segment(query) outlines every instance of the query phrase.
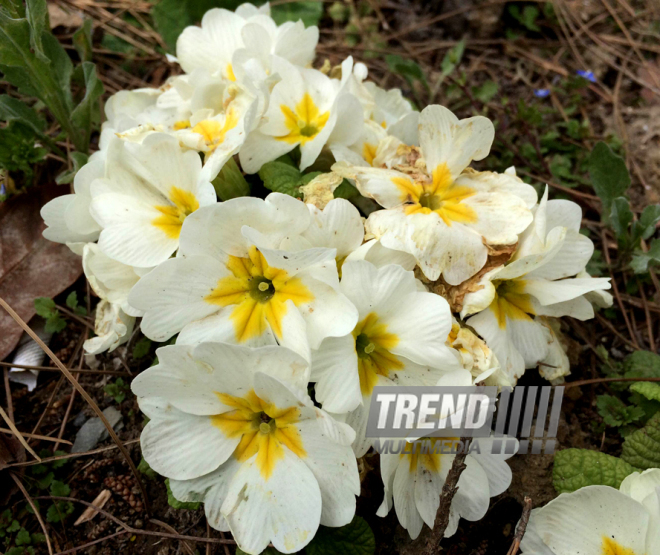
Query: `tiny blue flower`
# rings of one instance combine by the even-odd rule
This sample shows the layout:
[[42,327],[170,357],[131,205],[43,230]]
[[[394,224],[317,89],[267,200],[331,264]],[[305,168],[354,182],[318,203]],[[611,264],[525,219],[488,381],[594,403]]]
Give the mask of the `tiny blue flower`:
[[534,95],[539,98],[545,98],[549,96],[550,94],[550,90],[546,88],[547,89],[538,89],[534,90]]
[[578,70],[577,69],[576,74],[584,78],[593,83],[596,83],[596,79],[594,74],[592,71],[584,70]]
[[3,183],[1,184],[0,185],[0,195],[2,196],[6,195],[6,187],[4,183]]

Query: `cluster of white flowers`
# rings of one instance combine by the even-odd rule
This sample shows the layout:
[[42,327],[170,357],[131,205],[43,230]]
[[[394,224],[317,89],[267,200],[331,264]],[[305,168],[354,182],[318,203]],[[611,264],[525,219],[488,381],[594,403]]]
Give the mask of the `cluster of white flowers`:
[[[138,317],[142,332],[153,341],[177,340],[157,351],[159,363],[133,380],[133,390],[149,420],[141,439],[144,457],[156,471],[169,478],[173,494],[182,501],[203,501],[210,525],[232,533],[244,552],[259,553],[270,543],[285,554],[299,550],[312,539],[319,525],[341,526],[351,522],[360,488],[356,459],[372,446],[364,431],[375,385],[512,385],[528,369],[541,363],[547,379],[558,380],[569,371],[554,317],[567,315],[584,320],[593,316],[592,302],[608,305],[608,280],[591,278],[584,270],[594,246],[579,230],[582,211],[573,202],[542,199],[510,169],[502,174],[472,170],[469,163],[487,157],[494,137],[494,125],[483,116],[460,120],[441,105],[415,112],[398,90],[386,91],[366,80],[367,68],[349,58],[336,68],[312,69],[319,29],[292,22],[277,26],[267,8],[244,4],[234,12],[214,8],[204,16],[201,27],[188,27],[178,39],[176,60],[184,71],[159,88],[123,91],[108,99],[99,150],[75,176],[74,192],[44,206],[45,236],[82,254],[85,273],[100,301],[96,309],[96,336],[84,343],[88,353],[102,353],[128,341]],[[380,458],[385,495],[379,514],[386,514],[393,504],[401,524],[416,538],[424,523],[433,526],[440,492],[454,455],[386,455]],[[332,172],[313,179],[306,202],[274,191],[264,199],[245,196],[218,203],[214,183],[232,156],[247,175],[295,149],[301,172],[323,157],[332,159]],[[460,517],[475,521],[485,515],[491,497],[507,489],[511,478],[505,455],[469,455],[452,508],[447,536],[455,532]],[[343,178],[380,206],[364,220],[352,202],[331,196]]]

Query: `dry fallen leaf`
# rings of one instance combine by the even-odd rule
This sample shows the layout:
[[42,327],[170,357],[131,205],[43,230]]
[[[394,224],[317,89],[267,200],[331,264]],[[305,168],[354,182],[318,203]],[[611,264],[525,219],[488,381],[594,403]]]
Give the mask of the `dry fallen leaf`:
[[[51,242],[42,237],[42,232],[45,226],[39,213],[42,206],[53,198],[67,192],[67,189],[53,185],[34,188],[24,194],[14,197],[0,205],[0,295],[26,322],[35,315],[34,299],[38,297],[54,297],[72,284],[82,273],[81,259],[65,245]],[[22,330],[5,311],[0,310],[0,360],[4,359],[14,348],[22,335]]]
[[77,526],[88,521],[92,520],[98,513],[98,509],[102,509],[111,497],[111,491],[105,488],[94,500],[92,503],[93,507],[87,507],[77,520],[75,521],[74,526]]
[[49,18],[51,30],[61,25],[67,28],[79,28],[83,23],[83,19],[79,13],[70,13],[64,10],[60,5],[53,3],[49,3],[48,7]]

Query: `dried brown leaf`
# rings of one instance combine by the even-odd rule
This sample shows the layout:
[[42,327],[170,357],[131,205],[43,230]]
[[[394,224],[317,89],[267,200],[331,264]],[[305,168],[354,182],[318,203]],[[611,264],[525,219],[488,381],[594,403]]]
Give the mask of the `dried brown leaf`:
[[[34,299],[38,297],[53,297],[71,285],[82,273],[81,260],[67,246],[49,241],[42,237],[42,232],[45,227],[39,212],[45,203],[67,191],[54,185],[34,188],[27,193],[14,197],[0,205],[0,298],[4,299],[19,315],[23,320],[28,321],[35,314]],[[22,335],[22,330],[5,311],[0,311],[0,360],[4,359],[14,348]]]
[[89,521],[93,519],[98,513],[98,509],[102,509],[111,497],[111,491],[105,488],[94,500],[92,503],[93,507],[87,507],[85,510],[75,522],[73,526],[77,526],[81,524]]

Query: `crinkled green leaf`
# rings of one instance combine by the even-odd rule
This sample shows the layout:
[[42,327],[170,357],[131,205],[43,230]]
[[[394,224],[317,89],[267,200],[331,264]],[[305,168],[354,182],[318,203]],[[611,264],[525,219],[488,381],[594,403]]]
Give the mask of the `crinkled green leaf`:
[[299,189],[302,184],[302,174],[298,169],[286,163],[278,161],[274,161],[264,164],[258,173],[266,188],[272,191],[290,195],[294,197],[300,198],[300,193]]
[[16,537],[15,542],[17,546],[24,545],[29,545],[31,542],[31,538],[29,533],[25,528],[21,528],[18,533]]
[[649,420],[644,428],[636,431],[626,437],[624,441],[621,458],[625,461],[634,466],[641,469],[656,468],[660,468],[660,412]]
[[68,497],[71,491],[70,486],[63,482],[55,480],[51,483],[50,490],[51,495],[58,497]]
[[649,267],[660,263],[660,239],[654,239],[650,244],[647,252],[644,252],[640,249],[635,251],[630,262],[630,268],[637,274],[642,274],[649,271]]
[[620,156],[616,155],[608,145],[602,141],[597,143],[590,154],[588,161],[588,169],[593,187],[596,193],[601,200],[605,209],[605,213],[609,214],[613,200],[624,195],[630,185],[631,181],[629,173],[624,161]]
[[135,343],[133,350],[132,355],[134,359],[140,359],[146,356],[150,351],[152,343],[147,337],[143,337]]
[[585,449],[566,449],[556,453],[553,468],[553,483],[555,490],[559,493],[573,492],[580,488],[591,485],[607,485],[618,489],[623,479],[636,470],[633,466],[621,459],[597,451]]
[[139,471],[150,479],[153,479],[157,477],[157,473],[151,468],[143,456],[137,468]]
[[176,509],[196,510],[200,508],[201,502],[182,502],[176,499],[172,493],[169,483],[169,479],[165,479],[165,483],[167,490],[168,500],[168,504],[172,507]]
[[52,505],[48,508],[46,516],[48,522],[55,523],[59,522],[63,520],[75,510],[72,502],[68,501],[57,501]]
[[357,188],[351,184],[347,179],[343,179],[342,183],[334,190],[334,198],[338,198],[351,199],[359,194]]
[[639,350],[632,353],[624,359],[623,364],[624,377],[629,378],[633,377],[646,378],[660,378],[660,356],[650,351],[643,351]]
[[373,532],[366,521],[359,516],[355,516],[350,524],[339,528],[333,528],[321,526],[312,541],[306,546],[305,551],[308,555],[372,555],[375,551],[375,540]]
[[40,316],[44,318],[49,318],[52,314],[57,312],[56,306],[54,300],[49,298],[43,297],[39,297],[34,300],[34,304],[36,313]]
[[637,382],[630,386],[630,391],[638,393],[642,395],[647,399],[651,400],[660,401],[660,384],[653,382]]
[[610,395],[599,395],[597,398],[597,406],[599,414],[603,417],[605,424],[612,427],[618,427],[627,425],[640,419],[644,416],[644,412],[641,408],[627,405],[617,397]]

